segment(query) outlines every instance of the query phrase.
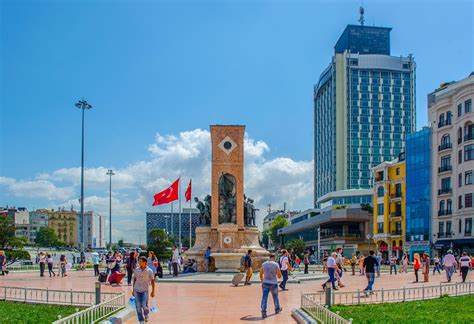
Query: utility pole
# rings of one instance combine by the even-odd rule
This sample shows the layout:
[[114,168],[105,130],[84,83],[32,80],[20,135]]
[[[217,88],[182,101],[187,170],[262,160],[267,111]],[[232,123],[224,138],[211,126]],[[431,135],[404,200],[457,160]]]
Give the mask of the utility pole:
[[110,168],[106,174],[109,175],[109,242],[110,248],[112,245],[112,210],[111,212],[112,206],[111,196],[112,186],[112,175],[116,175],[115,174]]
[[82,99],[75,104],[75,107],[82,110],[82,144],[81,167],[81,194],[80,203],[81,209],[82,231],[82,252],[85,252],[86,239],[85,238],[85,226],[86,228],[84,213],[84,136],[84,113],[86,109],[91,109],[92,107],[86,100]]

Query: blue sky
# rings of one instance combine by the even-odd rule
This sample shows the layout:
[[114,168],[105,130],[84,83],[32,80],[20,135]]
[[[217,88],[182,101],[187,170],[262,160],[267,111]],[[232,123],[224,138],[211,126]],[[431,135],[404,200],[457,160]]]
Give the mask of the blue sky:
[[[78,167],[80,163],[80,112],[73,104],[83,96],[94,106],[86,115],[86,165],[91,168],[112,168],[120,170],[152,159],[150,145],[156,142],[155,134],[174,135],[198,129],[206,130],[210,124],[246,124],[250,140],[261,141],[268,147],[261,152],[259,165],[285,157],[297,163],[313,160],[312,86],[330,61],[334,45],[347,24],[357,24],[359,1],[58,1],[0,1],[1,20],[0,137],[0,175],[13,181],[43,181],[57,170]],[[366,24],[392,27],[391,38],[392,56],[414,54],[417,65],[417,129],[427,123],[426,95],[442,82],[465,78],[473,69],[473,1],[369,1],[365,0]],[[64,203],[67,195],[50,198],[23,195],[4,186],[0,190],[0,204],[35,206]],[[67,185],[50,177],[50,181],[59,189]],[[99,187],[90,191],[98,196],[105,195]],[[78,188],[75,182],[67,192],[77,192]],[[166,170],[161,170],[160,178],[167,179]],[[261,200],[261,206],[271,202]]]

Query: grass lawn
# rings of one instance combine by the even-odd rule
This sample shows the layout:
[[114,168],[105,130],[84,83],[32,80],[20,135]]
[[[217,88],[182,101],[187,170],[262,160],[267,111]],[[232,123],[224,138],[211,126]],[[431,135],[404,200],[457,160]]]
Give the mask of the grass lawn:
[[76,312],[76,307],[72,306],[66,306],[39,304],[33,304],[5,301],[0,301],[0,323],[51,323],[58,319],[58,315],[64,317]]
[[361,323],[474,323],[474,295],[468,295],[457,297],[444,297],[431,300],[400,303],[391,303],[367,305],[345,306],[337,306],[331,307],[331,311],[340,311],[339,315],[347,319],[352,318],[354,324]]

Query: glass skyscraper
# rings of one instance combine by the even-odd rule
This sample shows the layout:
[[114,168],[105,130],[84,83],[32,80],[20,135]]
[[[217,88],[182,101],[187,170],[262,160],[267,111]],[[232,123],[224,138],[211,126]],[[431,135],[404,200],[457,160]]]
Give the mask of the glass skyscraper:
[[431,235],[430,231],[431,227],[431,179],[431,155],[431,133],[430,128],[425,128],[420,131],[406,136],[406,152],[405,156],[406,160],[406,245],[409,249],[410,255],[422,252],[430,252],[430,247]]
[[330,64],[323,72],[314,88],[314,116],[315,140],[314,144],[315,160],[314,184],[315,188],[314,205],[318,207],[316,202],[318,198],[332,191],[349,189],[370,188],[373,179],[370,169],[384,161],[393,160],[404,148],[404,137],[415,131],[415,75],[416,65],[412,55],[405,57],[390,56],[390,28],[352,25],[348,25],[335,46],[335,53]]

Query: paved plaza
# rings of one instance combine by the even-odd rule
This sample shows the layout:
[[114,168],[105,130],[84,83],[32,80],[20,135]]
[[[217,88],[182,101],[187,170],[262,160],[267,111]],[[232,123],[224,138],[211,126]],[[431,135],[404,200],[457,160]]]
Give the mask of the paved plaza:
[[[258,283],[247,286],[234,287],[229,283],[188,283],[158,282],[156,295],[159,311],[150,315],[150,323],[228,323],[249,322],[272,323],[295,323],[291,316],[291,310],[300,307],[301,293],[320,292],[323,279],[288,284],[289,290],[279,294],[283,312],[277,316],[273,315],[272,299],[269,297],[269,317],[261,321],[260,312],[261,287]],[[0,277],[0,285],[36,288],[93,291],[95,279],[90,271],[72,271],[67,278],[40,278],[38,272],[14,272],[5,277]],[[412,272],[407,274],[390,275],[384,272],[381,277],[376,279],[374,289],[388,288],[413,287],[421,286],[425,283],[413,283],[414,275]],[[344,279],[345,288],[339,291],[356,291],[366,286],[366,277],[358,275],[353,276],[346,272]],[[127,286],[115,287],[101,285],[104,292],[118,292],[123,291],[130,295],[132,288]],[[434,285],[446,282],[446,278],[443,272],[441,275],[431,275],[429,285]],[[453,277],[453,283],[462,282],[458,272]],[[135,313],[125,323],[137,323]],[[472,280],[474,275],[471,271],[467,280]],[[258,278],[256,273],[254,279]],[[300,274],[296,273],[296,278]]]

